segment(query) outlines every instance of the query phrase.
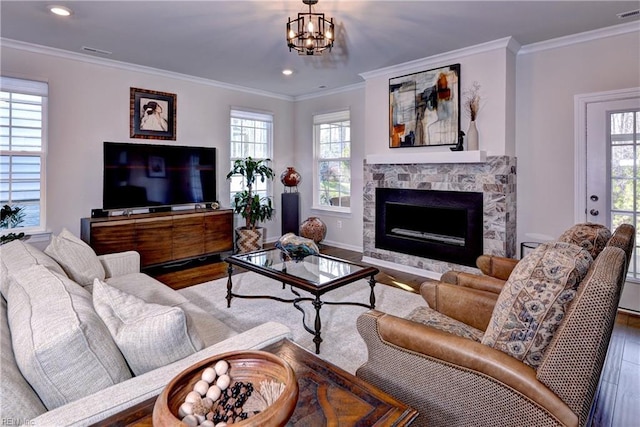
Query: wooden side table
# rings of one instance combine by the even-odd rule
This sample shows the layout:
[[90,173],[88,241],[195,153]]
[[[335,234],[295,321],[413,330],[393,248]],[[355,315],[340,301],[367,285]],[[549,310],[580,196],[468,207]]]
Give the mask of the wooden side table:
[[[299,395],[296,408],[287,426],[316,426],[331,425],[350,426],[361,425],[382,427],[387,426],[407,426],[417,417],[418,412],[372,385],[326,361],[288,340],[282,340],[263,349],[284,358],[295,371],[299,387]],[[156,398],[154,397],[99,422],[94,426],[152,426],[152,413]]]

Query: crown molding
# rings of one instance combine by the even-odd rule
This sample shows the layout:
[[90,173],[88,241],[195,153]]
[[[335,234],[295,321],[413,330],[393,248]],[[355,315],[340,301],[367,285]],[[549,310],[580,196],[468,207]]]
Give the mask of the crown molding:
[[525,45],[519,50],[518,54],[523,55],[572,45],[604,38],[640,31],[640,21],[626,23],[571,35],[531,44]]
[[[458,60],[462,57],[469,56],[499,49],[505,49],[517,55],[523,55],[609,37],[640,31],[640,20],[600,29],[576,34],[522,46],[514,37],[508,37],[412,61],[358,74],[365,80],[383,76],[406,74],[427,68],[433,68],[449,62]],[[104,58],[93,57],[88,55],[5,38],[0,37],[0,46],[82,62],[130,71],[171,78],[198,84],[247,93],[288,101],[300,101],[333,95],[363,88],[365,83],[359,83],[316,93],[297,96],[289,96],[275,93],[193,76]]]
[[294,97],[294,101],[301,101],[318,98],[324,97],[328,96],[342,93],[365,88],[365,84],[363,81],[362,83],[358,83],[340,87],[333,89],[325,91],[315,93],[311,94],[305,94]]
[[109,59],[92,57],[88,55],[40,45],[4,38],[0,38],[0,46],[51,56],[59,58],[93,64],[127,71],[138,72],[163,77],[171,78],[188,82],[225,89],[242,92],[289,101],[294,101],[293,97],[252,88],[230,84],[218,81],[144,66]]
[[392,75],[408,74],[416,70],[422,70],[439,66],[443,64],[458,60],[463,57],[469,56],[500,49],[508,49],[516,53],[521,45],[511,36],[500,39],[432,56],[387,67],[358,74],[366,80],[374,78]]

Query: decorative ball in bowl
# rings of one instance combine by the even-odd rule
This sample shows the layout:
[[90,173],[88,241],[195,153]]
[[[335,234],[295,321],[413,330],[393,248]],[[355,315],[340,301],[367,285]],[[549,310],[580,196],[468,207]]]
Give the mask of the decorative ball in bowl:
[[180,373],[167,385],[156,400],[152,417],[154,426],[196,426],[209,427],[230,425],[242,427],[274,426],[284,426],[294,412],[298,397],[298,384],[293,369],[285,360],[273,354],[262,351],[237,351],[217,355],[199,362]]

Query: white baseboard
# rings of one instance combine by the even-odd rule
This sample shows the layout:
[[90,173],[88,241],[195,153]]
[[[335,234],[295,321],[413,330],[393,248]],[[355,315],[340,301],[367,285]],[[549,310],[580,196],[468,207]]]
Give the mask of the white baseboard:
[[363,248],[362,246],[358,246],[346,244],[339,242],[332,241],[328,240],[323,240],[320,245],[325,244],[329,246],[336,247],[342,249],[349,250],[362,253],[363,252]]
[[386,261],[364,256],[363,255],[362,261],[365,263],[379,266],[390,269],[407,273],[413,274],[419,277],[423,277],[436,280],[440,280],[442,273],[435,272],[427,270]]
[[636,314],[640,313],[640,283],[629,281],[627,281],[624,286],[620,299],[619,305],[619,309],[621,309]]

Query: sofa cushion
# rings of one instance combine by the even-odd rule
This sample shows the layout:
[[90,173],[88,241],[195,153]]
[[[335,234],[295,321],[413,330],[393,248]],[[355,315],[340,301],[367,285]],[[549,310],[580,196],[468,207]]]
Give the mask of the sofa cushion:
[[571,243],[580,246],[588,251],[594,260],[607,244],[612,235],[610,230],[606,227],[604,225],[592,223],[580,223],[571,227],[559,236],[558,241],[562,242]]
[[3,378],[0,382],[0,419],[5,420],[31,420],[47,410],[33,389],[22,375],[16,363],[11,342],[11,334],[9,328],[7,316],[7,304],[4,298],[0,296],[0,378]]
[[181,308],[148,303],[141,299],[111,286],[100,280],[96,279],[93,286],[93,300],[96,310],[107,326],[117,344],[135,375],[139,375],[191,355],[205,347],[189,319]]
[[34,265],[42,265],[62,275],[66,275],[63,269],[54,259],[37,248],[27,243],[20,240],[15,240],[0,246],[0,262],[2,266],[3,279],[0,283],[0,291],[5,298],[7,298],[9,281],[13,272],[24,270]]
[[555,242],[541,245],[522,259],[515,267],[498,298],[490,322],[481,342],[504,352],[535,368],[539,366],[545,351],[569,304],[575,296],[577,287],[588,271],[592,258],[588,251],[576,245],[562,242]]
[[[218,319],[211,313],[200,309],[181,293],[185,290],[176,291],[143,273],[132,273],[107,279],[106,283],[129,294],[133,295],[147,302],[167,306],[178,307],[182,309],[188,317],[207,347],[237,334],[233,329]],[[193,298],[190,294],[189,299],[207,298],[208,294]]]
[[168,306],[176,306],[188,302],[188,299],[178,292],[146,274],[142,273],[133,273],[110,278],[104,281],[111,286],[127,293],[135,296],[147,302]]
[[423,306],[415,309],[405,318],[409,320],[462,337],[480,342],[483,336],[482,331],[457,320],[447,316],[429,307]]
[[96,277],[102,281],[105,277],[105,271],[95,252],[91,247],[71,233],[67,229],[63,229],[61,233],[57,236],[52,236],[51,241],[45,251],[61,265],[70,278],[82,286],[91,285]]
[[220,320],[214,317],[212,313],[205,311],[190,301],[176,306],[183,310],[206,347],[216,344],[238,334],[236,331]]
[[32,386],[48,409],[52,409],[130,378],[131,374],[124,359],[103,322],[94,310],[90,294],[78,284],[41,266],[37,265],[15,273],[8,294],[8,318],[16,361],[24,377]]

